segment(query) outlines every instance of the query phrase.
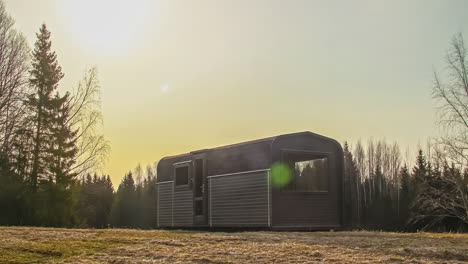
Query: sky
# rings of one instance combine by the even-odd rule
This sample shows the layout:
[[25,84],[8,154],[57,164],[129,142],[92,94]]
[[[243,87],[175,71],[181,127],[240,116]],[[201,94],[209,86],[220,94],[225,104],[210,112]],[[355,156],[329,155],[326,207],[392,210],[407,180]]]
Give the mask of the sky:
[[40,0],[4,0],[7,10],[16,21],[16,28],[25,35],[32,47],[41,24],[45,22],[52,34],[52,42],[65,75],[59,89],[68,90],[77,85],[88,67],[98,67],[104,123],[104,134],[111,143],[111,153],[102,173],[110,174],[115,184],[138,164],[152,164],[165,156],[292,132],[310,131],[336,139],[341,142],[383,138],[390,142],[396,141],[404,148],[426,143],[427,139],[439,135],[435,102],[430,98],[434,70],[441,71],[444,67],[444,58],[452,36],[459,32],[468,37],[468,1],[403,1],[348,1],[212,0]]

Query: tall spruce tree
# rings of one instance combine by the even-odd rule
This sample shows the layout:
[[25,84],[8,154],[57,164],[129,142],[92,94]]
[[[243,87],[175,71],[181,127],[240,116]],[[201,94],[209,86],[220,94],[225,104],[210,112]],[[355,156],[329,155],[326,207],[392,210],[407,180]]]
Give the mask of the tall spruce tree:
[[359,187],[361,184],[358,178],[358,170],[355,163],[353,156],[349,149],[348,143],[345,141],[343,150],[344,152],[344,188],[343,192],[344,198],[344,216],[345,226],[348,226],[350,228],[359,226],[360,213],[359,202]]
[[69,93],[67,93],[61,98],[57,92],[52,101],[53,105],[52,109],[54,113],[50,130],[50,136],[52,140],[49,144],[47,161],[49,168],[50,176],[60,188],[68,189],[74,180],[75,173],[72,172],[72,167],[76,160],[76,156],[78,152],[78,148],[76,143],[77,139],[77,130],[73,130],[69,122],[69,119],[71,110],[69,104]]
[[32,192],[36,193],[38,182],[41,179],[47,179],[46,173],[47,167],[46,158],[47,160],[47,151],[53,139],[48,131],[51,127],[54,117],[54,107],[55,101],[53,97],[53,92],[57,89],[59,81],[64,77],[61,68],[58,64],[55,52],[51,50],[52,44],[50,38],[50,33],[44,23],[36,35],[37,39],[33,53],[32,70],[30,71],[31,77],[29,81],[31,85],[35,90],[35,93],[29,95],[26,103],[29,107],[33,114],[32,118],[33,126],[32,167],[30,175],[30,184],[32,188]]
[[401,184],[399,192],[398,209],[398,214],[400,228],[404,230],[408,222],[410,214],[410,209],[414,199],[414,189],[412,185],[412,179],[406,164],[401,168],[399,175]]
[[[48,130],[50,139],[46,153],[46,157],[48,180],[45,187],[47,191],[45,195],[48,201],[46,205],[48,211],[50,212],[46,219],[51,219],[53,220],[48,222],[53,226],[68,226],[72,224],[73,213],[72,210],[72,192],[71,187],[74,181],[75,174],[72,170],[72,167],[75,162],[78,149],[76,145],[76,140],[77,131],[72,129],[68,121],[70,115],[69,98],[68,92],[62,98],[57,92],[52,101],[52,117],[50,127]],[[55,215],[51,218],[50,215]]]
[[111,211],[111,224],[116,227],[137,227],[139,213],[138,212],[137,196],[136,185],[131,172],[125,175],[116,192]]
[[422,150],[420,149],[417,156],[415,165],[412,171],[412,179],[411,183],[412,189],[412,195],[410,211],[411,211],[410,220],[410,225],[412,229],[418,230],[423,228],[427,224],[423,222],[426,220],[422,215],[423,211],[421,207],[421,203],[418,203],[424,198],[425,185],[428,175],[428,165],[425,157]]
[[147,175],[147,179],[145,181],[143,195],[143,199],[142,203],[143,205],[142,209],[144,213],[144,221],[142,227],[145,228],[156,228],[157,217],[156,212],[157,214],[156,191],[156,177],[151,175]]
[[427,176],[428,172],[428,169],[427,162],[422,150],[421,149],[418,151],[418,155],[416,160],[416,164],[412,171],[413,175],[414,185],[416,194],[417,192],[418,194],[419,188],[424,181]]

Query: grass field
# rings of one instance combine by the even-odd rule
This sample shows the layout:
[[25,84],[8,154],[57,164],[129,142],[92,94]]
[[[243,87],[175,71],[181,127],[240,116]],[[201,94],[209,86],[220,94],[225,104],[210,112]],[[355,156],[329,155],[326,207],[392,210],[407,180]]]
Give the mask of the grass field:
[[458,263],[468,262],[468,234],[448,234],[422,233],[410,234],[360,231],[350,232],[237,232],[230,233],[174,230],[155,230],[151,231],[116,229],[102,230],[11,227],[0,227],[0,263],[205,263],[314,263],[318,262],[341,263]]

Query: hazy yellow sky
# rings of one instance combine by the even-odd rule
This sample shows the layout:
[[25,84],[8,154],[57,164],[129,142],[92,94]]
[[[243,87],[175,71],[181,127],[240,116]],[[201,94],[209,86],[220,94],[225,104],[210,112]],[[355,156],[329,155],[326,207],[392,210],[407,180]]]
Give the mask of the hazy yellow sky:
[[236,1],[202,0],[79,0],[5,0],[7,10],[16,20],[16,27],[25,34],[32,46],[36,32],[44,21],[52,32],[53,45],[66,76],[61,83],[61,89],[69,89],[81,78],[87,66],[98,66],[100,75],[105,136],[111,141],[112,151],[104,172],[110,174],[115,183],[139,162],[143,165],[159,160],[162,156],[284,133],[308,130],[334,138],[341,142],[374,137],[400,142],[402,146],[414,146],[437,134],[434,103],[430,96],[432,71],[443,67],[443,56],[452,35],[461,32],[468,36],[468,1],[280,1],[240,0]]

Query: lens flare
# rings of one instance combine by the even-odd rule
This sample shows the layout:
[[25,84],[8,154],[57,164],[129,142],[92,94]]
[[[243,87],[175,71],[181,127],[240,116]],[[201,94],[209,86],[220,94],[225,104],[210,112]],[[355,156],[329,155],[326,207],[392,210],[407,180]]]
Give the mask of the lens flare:
[[278,162],[274,164],[273,165],[271,169],[271,174],[272,186],[275,188],[280,188],[285,186],[289,184],[292,178],[292,172],[290,168],[286,164],[279,162]]

